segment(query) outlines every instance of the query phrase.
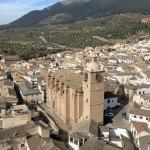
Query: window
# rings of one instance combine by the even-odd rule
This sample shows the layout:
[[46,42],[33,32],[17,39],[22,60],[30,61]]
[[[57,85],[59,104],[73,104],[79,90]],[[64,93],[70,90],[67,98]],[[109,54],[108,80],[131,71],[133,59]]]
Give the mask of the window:
[[110,103],[110,100],[108,98],[107,103]]
[[64,91],[63,89],[63,93],[64,95]]
[[143,95],[145,93],[143,90]]
[[141,92],[138,93],[141,94]]
[[100,82],[102,81],[102,77],[98,72],[96,75],[96,79],[99,83]]
[[86,99],[87,104],[88,103],[88,99]]
[[73,138],[70,138],[70,142],[73,142]]
[[78,140],[74,140],[74,144],[78,145]]
[[134,118],[136,118],[136,115],[134,115]]
[[148,120],[148,118],[145,119]]
[[80,139],[79,143],[80,145],[80,147],[83,143],[84,142],[83,139]]
[[22,148],[26,145],[23,144],[21,144],[21,148]]
[[86,82],[88,79],[88,73],[85,73],[84,76],[84,81]]
[[140,116],[140,119],[142,119],[144,118]]

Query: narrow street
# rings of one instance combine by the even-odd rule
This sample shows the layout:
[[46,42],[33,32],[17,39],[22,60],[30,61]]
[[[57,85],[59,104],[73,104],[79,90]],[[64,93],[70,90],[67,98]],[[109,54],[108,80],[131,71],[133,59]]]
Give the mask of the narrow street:
[[109,123],[105,126],[107,127],[120,128],[124,128],[125,130],[125,127],[128,131],[129,129],[129,122],[123,115],[122,117],[122,113],[127,112],[128,106],[129,105],[125,105],[114,117],[112,120],[114,122],[110,123]]
[[54,111],[45,104],[39,104],[38,106],[51,118],[56,125],[57,127],[58,128],[64,131],[68,131],[68,127],[66,126],[62,120],[60,120],[60,119]]

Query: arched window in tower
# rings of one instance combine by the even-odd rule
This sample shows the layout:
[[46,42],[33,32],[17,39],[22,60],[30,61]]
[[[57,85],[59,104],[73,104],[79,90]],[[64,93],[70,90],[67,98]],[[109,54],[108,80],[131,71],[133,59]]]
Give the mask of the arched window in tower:
[[87,81],[88,79],[88,73],[84,73],[84,81]]
[[99,83],[100,82],[102,81],[102,77],[98,72],[96,75],[96,79]]
[[55,108],[55,101],[53,101],[53,108]]

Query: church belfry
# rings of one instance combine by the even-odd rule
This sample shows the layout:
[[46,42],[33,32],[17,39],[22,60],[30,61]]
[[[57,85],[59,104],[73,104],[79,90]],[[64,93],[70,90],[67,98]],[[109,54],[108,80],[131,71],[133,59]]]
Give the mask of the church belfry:
[[96,55],[94,53],[91,57],[91,59],[92,59],[90,63],[88,63],[85,69],[83,77],[83,89],[84,93],[83,100],[83,118],[81,119],[92,119],[95,121],[101,123],[99,124],[103,124],[104,112],[104,72],[101,66],[98,64]]

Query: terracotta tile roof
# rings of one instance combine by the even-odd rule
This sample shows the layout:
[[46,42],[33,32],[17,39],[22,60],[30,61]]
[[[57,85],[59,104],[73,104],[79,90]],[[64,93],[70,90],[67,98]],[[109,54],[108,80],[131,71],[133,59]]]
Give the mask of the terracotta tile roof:
[[5,129],[0,129],[0,141],[4,140],[8,140],[22,137],[26,137],[27,136],[27,132],[36,126],[34,125],[36,124],[31,123],[29,124],[23,125],[11,128]]
[[117,86],[116,82],[115,81],[105,80],[104,83],[104,90],[107,91],[115,91],[115,90]]
[[139,141],[141,150],[148,150],[149,145],[150,141],[150,135],[146,135],[148,136],[143,136],[139,138]]
[[104,141],[97,139],[99,138],[94,137],[90,137],[85,143],[85,144],[82,145],[80,149],[83,150],[120,150],[122,149],[109,143],[107,143]]
[[69,134],[69,136],[77,140],[84,139],[82,138],[87,139],[88,138],[87,133],[81,132],[73,132]]
[[128,112],[131,114],[139,115],[140,116],[150,117],[150,110],[142,109],[135,108],[133,109],[132,109]]
[[148,127],[147,123],[138,122],[132,121],[131,122],[131,123],[134,127],[136,129],[137,133],[139,133],[148,129]]
[[123,148],[125,150],[137,150],[134,145],[134,141],[130,138],[125,138],[127,137],[122,136]]
[[64,84],[69,86],[75,90],[79,91],[80,89],[81,91],[82,85],[82,77],[81,75],[70,71],[65,69],[60,69],[62,70],[58,70],[54,73],[52,73],[52,76],[56,78],[56,80],[57,80],[64,83]]
[[0,86],[6,86],[13,87],[14,84],[13,81],[12,81],[5,79],[4,80],[0,80]]
[[130,72],[115,72],[115,76],[139,76],[141,74],[134,72],[135,73]]
[[0,104],[3,103],[17,103],[18,102],[17,98],[11,97],[0,96]]
[[12,88],[8,87],[9,96],[17,97],[15,90]]
[[142,94],[141,97],[145,100],[150,100],[150,94]]
[[65,150],[67,149],[64,144],[63,142],[59,142],[51,139],[45,138],[43,138],[37,135],[36,135],[34,136],[33,136],[29,138],[28,137],[28,141],[27,139],[30,150]]
[[150,88],[150,84],[141,84],[143,85],[137,84],[139,85],[125,85],[123,86],[127,89],[131,89],[134,90],[135,89],[136,90],[140,88]]

